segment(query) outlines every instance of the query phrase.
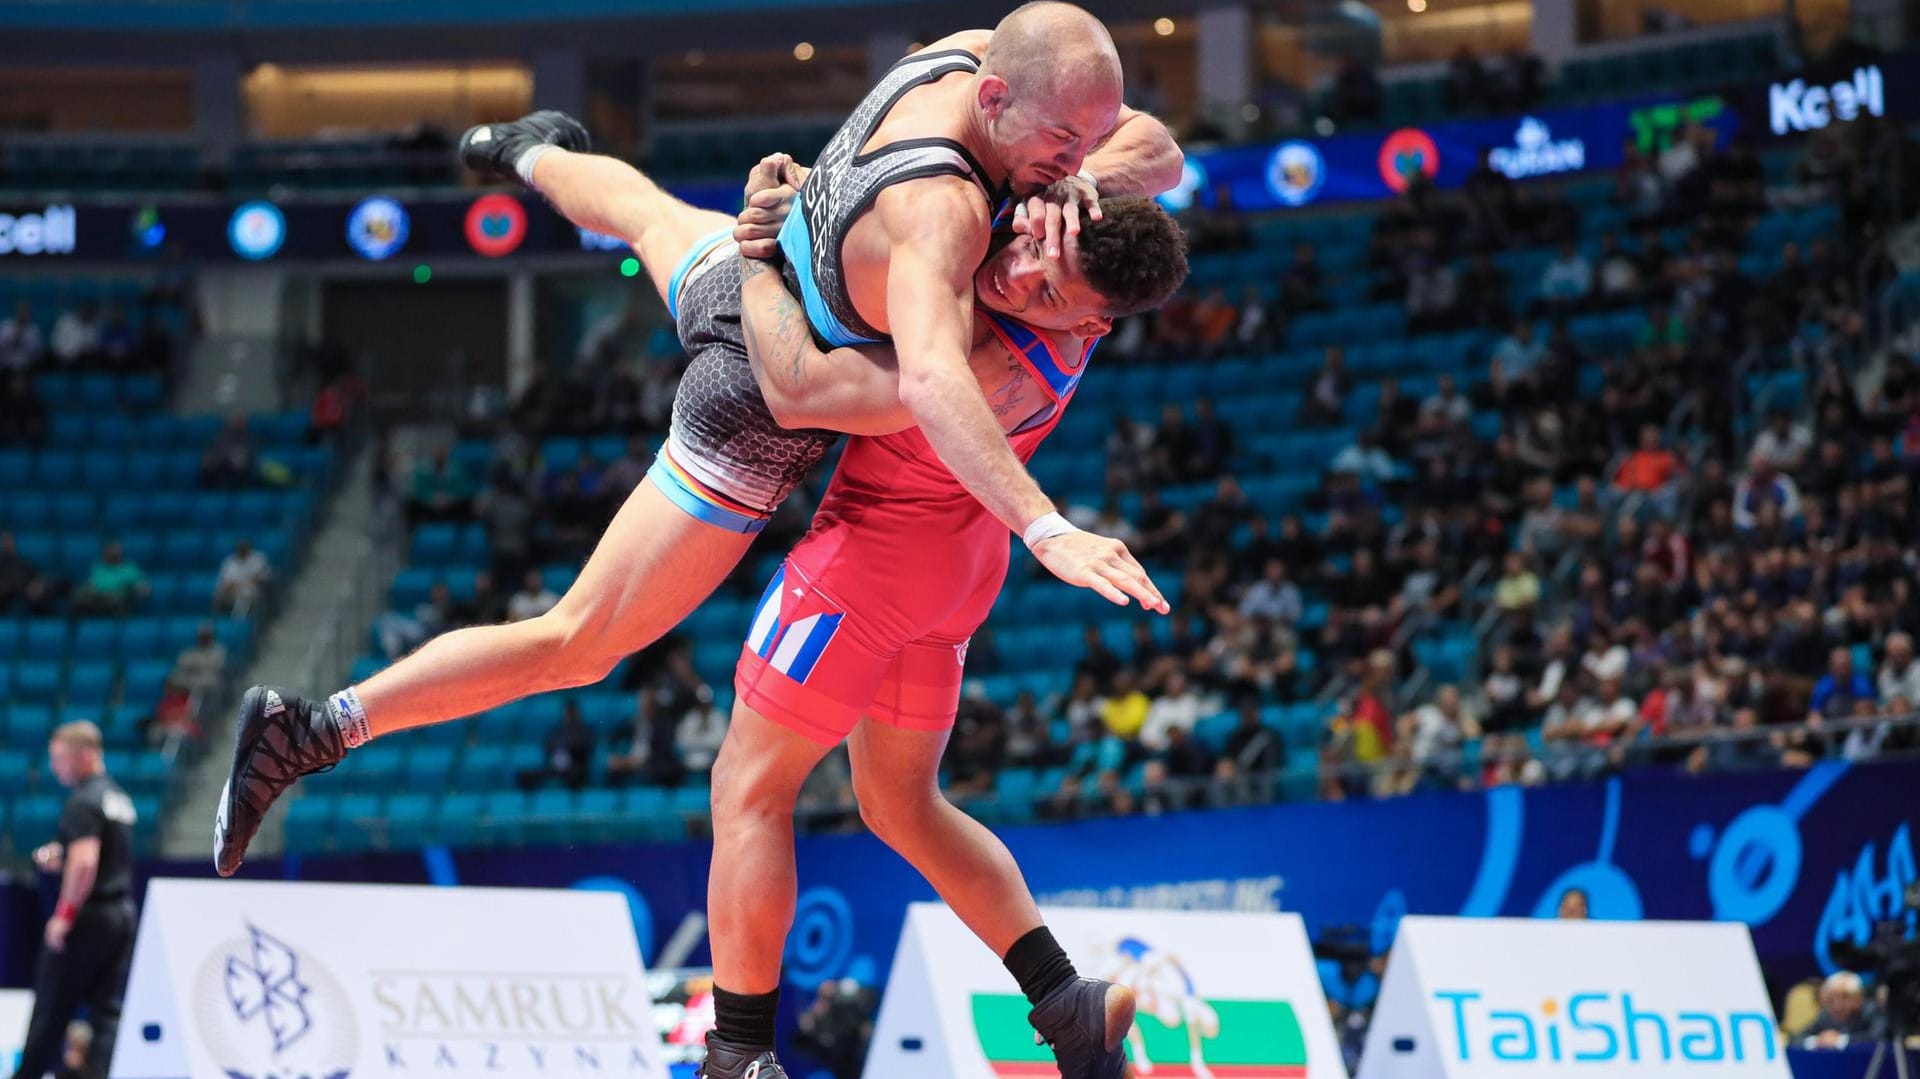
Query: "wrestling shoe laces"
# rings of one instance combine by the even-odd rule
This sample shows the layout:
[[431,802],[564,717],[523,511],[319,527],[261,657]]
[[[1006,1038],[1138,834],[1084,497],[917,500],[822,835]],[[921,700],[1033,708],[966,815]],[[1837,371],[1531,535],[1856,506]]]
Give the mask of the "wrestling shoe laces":
[[300,777],[332,770],[347,752],[343,734],[322,703],[309,701],[273,687],[253,686],[242,696],[233,758],[215,817],[215,860],[217,872],[226,877],[237,870],[268,809]]

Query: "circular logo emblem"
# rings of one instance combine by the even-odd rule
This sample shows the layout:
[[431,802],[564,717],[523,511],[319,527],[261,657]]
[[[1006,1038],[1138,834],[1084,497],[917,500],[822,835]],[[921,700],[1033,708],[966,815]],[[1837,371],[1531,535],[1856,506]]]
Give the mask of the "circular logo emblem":
[[374,196],[363,200],[354,207],[347,221],[347,238],[350,246],[363,257],[375,261],[386,259],[403,248],[408,237],[409,219],[406,210],[395,200],[382,196]]
[[197,1027],[210,1059],[228,1076],[266,1079],[273,1076],[312,1076],[345,1079],[360,1058],[360,1037],[352,1004],[343,984],[312,955],[252,924],[243,935],[234,936],[212,950],[195,970],[193,1001],[182,1003]]
[[464,226],[467,240],[476,253],[489,258],[502,257],[515,251],[524,240],[527,227],[526,213],[518,200],[503,193],[490,193],[475,200],[466,213]]
[[1267,183],[1270,191],[1277,199],[1289,206],[1299,206],[1311,201],[1323,187],[1326,174],[1325,163],[1319,151],[1309,143],[1293,139],[1279,145],[1269,159],[1267,170]]
[[227,232],[231,248],[239,257],[251,260],[266,259],[277,253],[285,239],[286,229],[284,216],[277,206],[265,201],[249,201],[239,206],[231,216]]
[[1208,175],[1204,166],[1194,156],[1188,156],[1183,164],[1181,179],[1177,186],[1159,195],[1157,199],[1164,208],[1172,213],[1179,213],[1191,207],[1199,192],[1208,186]]
[[1430,135],[1418,128],[1403,128],[1390,133],[1382,143],[1378,158],[1379,172],[1387,187],[1395,193],[1403,193],[1417,174],[1432,180],[1439,170],[1439,151]]

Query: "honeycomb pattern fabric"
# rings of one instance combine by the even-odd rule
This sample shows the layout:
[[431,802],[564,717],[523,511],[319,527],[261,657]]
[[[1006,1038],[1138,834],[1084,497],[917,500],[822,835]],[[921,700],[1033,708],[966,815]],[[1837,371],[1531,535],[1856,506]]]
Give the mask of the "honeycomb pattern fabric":
[[832,431],[783,429],[774,421],[752,372],[741,326],[741,273],[737,244],[722,243],[688,274],[678,297],[677,333],[691,360],[679,385],[672,410],[669,443],[676,462],[703,484],[748,508],[770,515],[840,436]]

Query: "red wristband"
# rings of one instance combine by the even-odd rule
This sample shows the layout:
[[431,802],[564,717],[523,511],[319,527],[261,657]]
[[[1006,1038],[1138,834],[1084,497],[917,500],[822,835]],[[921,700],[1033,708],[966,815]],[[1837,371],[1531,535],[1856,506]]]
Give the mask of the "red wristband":
[[70,902],[62,900],[57,903],[54,915],[56,919],[72,922],[77,917],[77,908]]

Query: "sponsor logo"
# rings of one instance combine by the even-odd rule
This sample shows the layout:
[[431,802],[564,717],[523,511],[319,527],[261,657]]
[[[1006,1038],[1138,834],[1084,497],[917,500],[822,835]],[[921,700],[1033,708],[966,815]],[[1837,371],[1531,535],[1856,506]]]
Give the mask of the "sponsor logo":
[[0,212],[0,255],[20,255],[24,256],[73,254],[77,238],[77,215],[73,206],[65,204],[49,205],[37,212],[17,214]]
[[1663,103],[1636,108],[1629,113],[1629,123],[1634,132],[1634,145],[1643,154],[1656,155],[1670,148],[1681,133],[1691,124],[1712,125],[1726,110],[1726,102],[1718,96],[1707,96],[1683,102]]
[[[1180,1079],[1293,1079],[1309,1074],[1304,1030],[1290,1001],[1207,998],[1180,957],[1140,937],[1126,936],[1109,945],[1102,976],[1134,991],[1138,1007],[1135,1024],[1125,1035],[1126,1050],[1138,1073]],[[975,994],[971,1002],[976,1033],[995,1074],[1003,1079],[1035,1079],[1059,1074],[1048,1048],[1036,1047],[1027,1020],[1027,1001],[1017,995]]]
[[1326,166],[1320,153],[1312,144],[1297,140],[1280,143],[1269,159],[1266,174],[1268,188],[1278,200],[1289,206],[1299,206],[1311,201],[1321,190],[1326,180]]
[[503,257],[518,249],[527,234],[527,215],[517,199],[502,193],[490,193],[475,200],[466,213],[464,225],[466,238],[476,253],[489,258]]
[[1769,124],[1775,135],[1821,130],[1834,121],[1849,122],[1862,115],[1885,116],[1884,77],[1878,65],[1856,68],[1850,79],[1827,86],[1809,85],[1799,77],[1787,83],[1772,83],[1768,90]]
[[368,260],[379,261],[392,256],[404,247],[409,233],[409,217],[406,210],[395,200],[382,196],[373,196],[363,200],[354,207],[349,216],[346,229],[348,241],[353,250]]
[[329,970],[282,937],[249,923],[245,935],[224,942],[203,960],[194,978],[194,1000],[188,1005],[210,1057],[229,1079],[275,1079],[289,1075],[311,1076],[317,1079],[347,1079],[358,1059],[360,1048],[355,1014],[345,989]]
[[1835,944],[1863,948],[1871,944],[1880,925],[1902,919],[1905,909],[1905,895],[1919,877],[1908,823],[1902,822],[1888,842],[1883,863],[1874,842],[1868,841],[1859,851],[1851,869],[1843,868],[1837,873],[1815,934],[1814,953],[1823,971],[1832,972],[1841,968],[1832,954]]
[[1512,180],[1582,170],[1586,167],[1586,149],[1583,141],[1576,138],[1555,141],[1547,124],[1533,117],[1523,117],[1515,133],[1512,146],[1492,148],[1489,155],[1491,167]]
[[1443,1050],[1460,1062],[1654,1062],[1683,1064],[1776,1059],[1779,1052],[1772,1017],[1760,1012],[1677,1010],[1637,1003],[1631,992],[1584,991],[1568,994],[1564,1004],[1552,997],[1536,1004],[1489,1004],[1478,990],[1442,989],[1432,994],[1450,1015],[1441,1032]]
[[1437,175],[1439,167],[1439,151],[1431,135],[1418,128],[1402,128],[1391,133],[1383,141],[1378,154],[1377,164],[1382,180],[1390,190],[1396,193],[1404,193],[1418,175],[1430,180]]

